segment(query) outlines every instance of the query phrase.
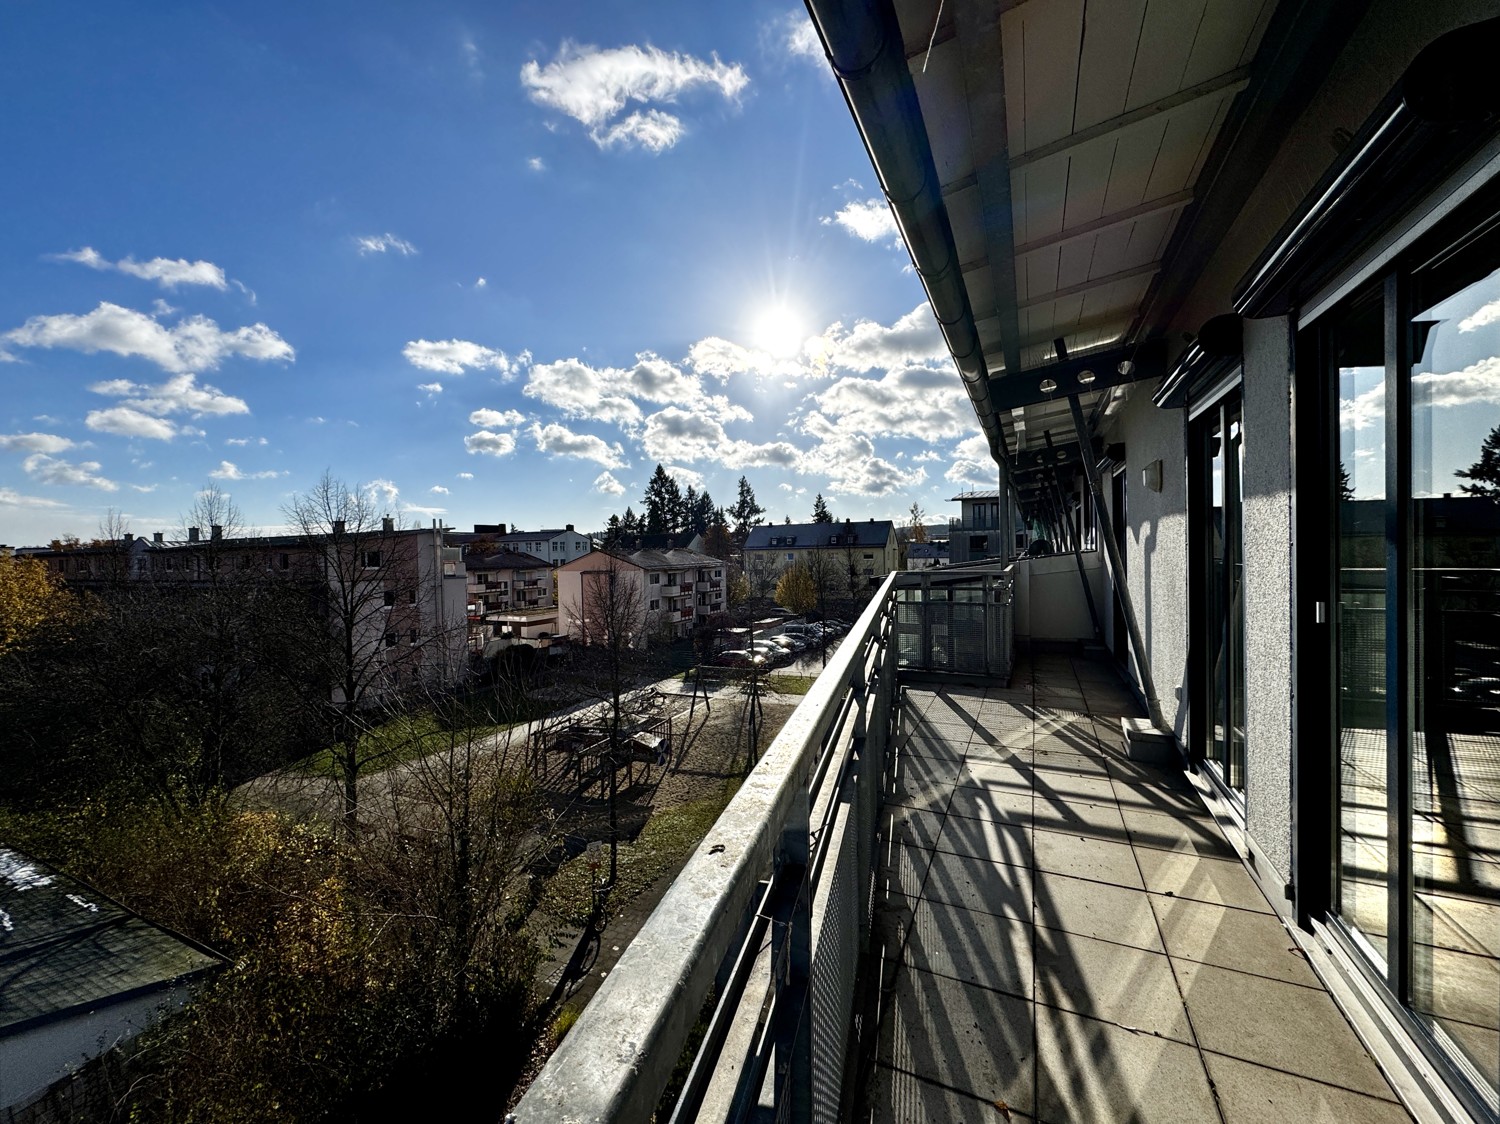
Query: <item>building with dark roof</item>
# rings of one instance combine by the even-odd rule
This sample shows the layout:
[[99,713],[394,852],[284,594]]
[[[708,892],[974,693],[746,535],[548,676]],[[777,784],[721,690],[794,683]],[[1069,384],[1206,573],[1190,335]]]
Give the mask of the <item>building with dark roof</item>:
[[799,561],[804,561],[814,552],[825,552],[837,556],[834,562],[836,573],[853,573],[855,583],[864,588],[874,587],[889,573],[901,568],[900,549],[893,522],[889,520],[845,521],[839,522],[766,525],[751,529],[744,546],[745,567],[753,586],[764,583]]
[[0,846],[0,1110],[21,1106],[92,1059],[136,1037],[163,1013],[183,1005],[193,986],[224,966],[224,957],[150,922],[80,882],[18,852]]

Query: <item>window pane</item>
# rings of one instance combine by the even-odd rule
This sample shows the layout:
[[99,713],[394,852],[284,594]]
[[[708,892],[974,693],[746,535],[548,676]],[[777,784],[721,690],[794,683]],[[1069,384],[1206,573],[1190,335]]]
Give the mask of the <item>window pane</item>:
[[1383,300],[1378,290],[1355,302],[1334,326],[1331,337],[1338,404],[1339,463],[1335,486],[1338,536],[1336,694],[1339,764],[1339,914],[1363,939],[1382,968],[1387,957],[1388,897],[1388,829],[1385,636],[1386,579],[1384,511],[1385,473]]
[[1411,389],[1412,713],[1412,1006],[1428,1017],[1450,1049],[1472,1067],[1492,1094],[1500,1081],[1500,840],[1500,279],[1472,249],[1417,280]]

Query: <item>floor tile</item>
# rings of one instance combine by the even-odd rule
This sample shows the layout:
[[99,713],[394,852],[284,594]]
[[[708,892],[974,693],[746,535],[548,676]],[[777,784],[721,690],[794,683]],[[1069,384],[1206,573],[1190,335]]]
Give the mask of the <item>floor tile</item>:
[[1010,917],[1003,917],[933,901],[923,901],[918,905],[904,944],[904,960],[910,967],[1030,999],[1033,984],[1031,923]]
[[938,850],[955,854],[996,860],[1014,865],[1031,866],[1033,862],[1033,850],[1030,827],[1014,823],[999,823],[992,820],[970,818],[954,815],[946,818],[937,845]]
[[888,805],[883,811],[879,833],[881,839],[930,849],[934,846],[942,827],[943,817],[940,813],[909,808],[901,805]]
[[909,755],[898,756],[888,769],[886,781],[886,802],[929,811],[941,812],[945,810],[960,768],[956,762]]
[[876,1059],[903,1072],[916,1074],[987,1102],[1001,1101],[1026,1113],[1032,1110],[1034,1042],[1029,1001],[937,975],[904,967],[897,973],[894,989],[882,1013]]
[[1208,1070],[1214,1082],[1226,1124],[1262,1124],[1266,1121],[1296,1121],[1300,1124],[1406,1124],[1413,1118],[1398,1104],[1323,1084],[1290,1074],[1211,1053],[1205,1056]]
[[[876,1065],[869,1093],[870,1124],[954,1124],[971,1121],[1003,1121],[994,1104],[947,1088],[885,1065]],[[1012,1122],[1032,1119],[1012,1106],[1007,1106]]]
[[1159,938],[1155,919],[1145,892],[1038,871],[1034,882],[1035,910],[1034,921],[1038,925],[1160,952],[1164,951]]
[[1034,863],[1037,869],[1057,874],[1103,882],[1138,890],[1145,888],[1140,876],[1134,850],[1127,845],[1061,832],[1038,830],[1032,836]]
[[1032,873],[1027,867],[956,855],[940,851],[934,853],[921,896],[926,899],[1030,922],[1032,914]]
[[1046,928],[1036,928],[1034,941],[1035,997],[1038,1002],[1192,1044],[1192,1035],[1185,1009],[1168,957],[1161,954]]
[[1237,860],[1236,854],[1212,821],[1181,818],[1123,809],[1122,815],[1133,845]]
[[1173,962],[1201,1048],[1382,1098],[1393,1098],[1391,1089],[1330,997],[1323,991],[1207,965],[1179,960]]
[[1136,857],[1147,888],[1154,893],[1271,913],[1271,908],[1254,880],[1239,861],[1204,857],[1186,852],[1160,850],[1148,847],[1136,848]]
[[1275,915],[1153,894],[1150,899],[1169,955],[1314,987],[1321,986],[1295,941]]
[[1029,788],[987,788],[960,786],[953,790],[948,807],[949,816],[979,819],[1022,827],[1030,826],[1032,818],[1033,798]]
[[1036,1031],[1037,1065],[1036,1113],[1040,1119],[1051,1121],[1148,1124],[1202,1124],[1216,1119],[1215,1103],[1201,1057],[1192,1046],[1050,1008],[1038,1006]]
[[1033,803],[1033,825],[1038,828],[1075,835],[1089,836],[1125,845],[1128,839],[1120,811],[1114,806],[1038,798]]
[[1062,770],[1047,770],[1038,774],[1033,771],[1035,790],[1038,799],[1051,798],[1104,805],[1115,804],[1116,798],[1113,783],[1106,775],[1088,774]]

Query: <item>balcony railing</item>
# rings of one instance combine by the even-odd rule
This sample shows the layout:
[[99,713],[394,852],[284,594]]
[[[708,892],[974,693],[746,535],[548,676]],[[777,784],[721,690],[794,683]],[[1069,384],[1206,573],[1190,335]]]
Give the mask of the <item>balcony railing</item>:
[[708,1021],[672,1119],[746,1120],[768,1104],[776,1119],[832,1121],[843,1118],[845,1059],[862,1043],[854,1017],[862,952],[869,944],[882,773],[895,719],[900,671],[979,671],[1008,677],[1011,657],[1011,581],[996,567],[953,575],[892,573],[646,922],[512,1115],[519,1123],[648,1119],[655,1112],[699,1016]]

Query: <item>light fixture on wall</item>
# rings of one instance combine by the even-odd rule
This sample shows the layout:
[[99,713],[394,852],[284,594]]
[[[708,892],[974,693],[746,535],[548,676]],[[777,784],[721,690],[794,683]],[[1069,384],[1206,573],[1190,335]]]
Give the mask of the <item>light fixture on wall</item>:
[[1147,490],[1158,493],[1162,491],[1163,473],[1163,462],[1158,458],[1144,466],[1142,470],[1142,483]]

